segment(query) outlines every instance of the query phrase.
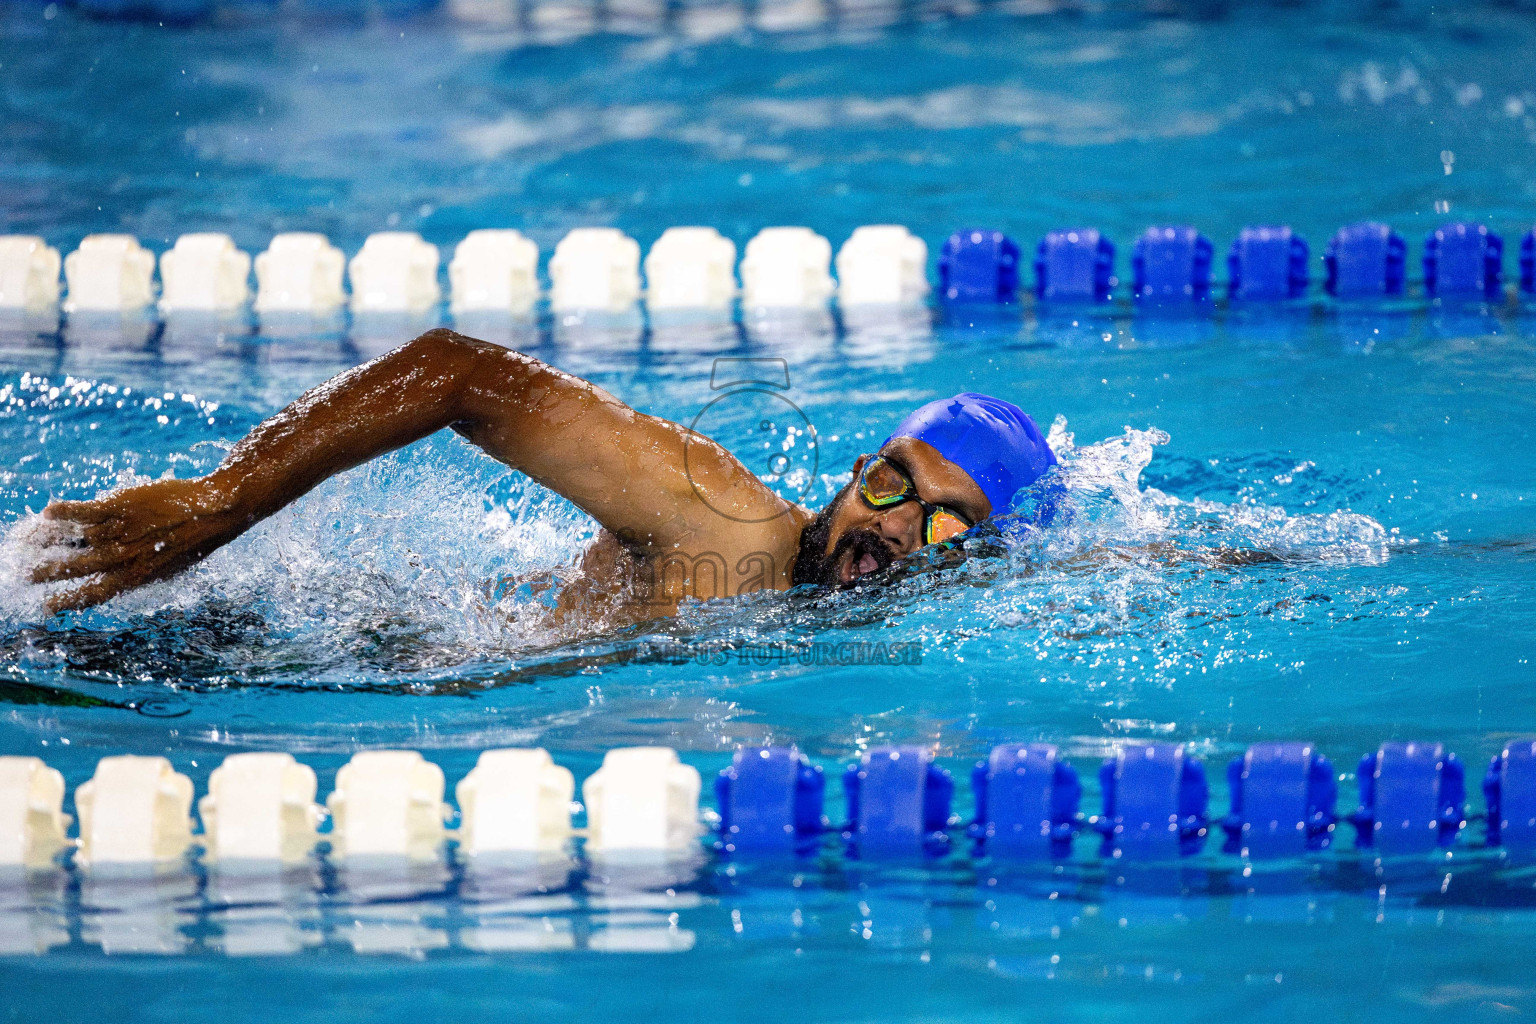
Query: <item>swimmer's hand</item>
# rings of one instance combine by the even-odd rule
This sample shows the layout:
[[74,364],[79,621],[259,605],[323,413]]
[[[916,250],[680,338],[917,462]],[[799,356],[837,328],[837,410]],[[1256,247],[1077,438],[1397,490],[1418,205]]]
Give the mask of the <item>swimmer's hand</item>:
[[248,525],[248,517],[240,514],[212,477],[193,479],[169,479],[132,487],[89,501],[53,502],[41,513],[48,526],[43,537],[52,542],[45,552],[59,556],[40,563],[30,575],[34,584],[83,579],[83,585],[52,595],[46,602],[49,613],[81,609],[107,601],[121,592],[175,575],[240,534]]

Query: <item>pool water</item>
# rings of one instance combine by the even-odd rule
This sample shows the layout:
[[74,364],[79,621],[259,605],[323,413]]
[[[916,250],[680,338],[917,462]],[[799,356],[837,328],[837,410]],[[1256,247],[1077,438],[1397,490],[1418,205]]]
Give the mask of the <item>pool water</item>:
[[[132,478],[207,472],[232,440],[315,384],[438,320],[310,326],[7,322],[0,347],[0,753],[42,756],[76,788],[106,753],[164,754],[199,787],[230,752],[288,750],[317,770],[322,795],[358,748],[408,745],[442,766],[451,787],[490,746],[542,745],[583,780],[616,745],[668,744],[711,779],[741,744],[794,743],[830,773],[882,743],[929,744],[958,780],[1001,741],[1054,741],[1086,780],[1085,809],[1097,811],[1096,765],[1127,740],[1183,741],[1206,763],[1221,814],[1225,762],[1258,740],[1312,739],[1342,773],[1340,811],[1354,807],[1356,760],[1385,740],[1441,740],[1467,764],[1470,791],[1504,740],[1536,732],[1533,682],[1536,312],[1413,301],[1365,311],[1314,304],[1183,317],[1038,309],[636,326],[540,319],[495,334],[645,410],[690,423],[710,404],[717,356],[786,361],[790,399],[816,431],[777,486],[819,507],[913,405],[971,388],[1012,398],[1051,428],[1070,490],[1071,520],[1045,535],[876,592],[703,603],[637,629],[556,633],[499,576],[567,566],[595,530],[573,507],[445,433],[332,480],[183,576],[81,614],[50,618],[23,577],[28,518],[52,498],[83,498]],[[790,33],[590,35],[558,41],[448,18],[184,28],[86,21],[69,10],[14,5],[3,12],[0,230],[40,234],[66,253],[89,231],[131,231],[158,252],[184,231],[223,230],[254,253],[278,230],[323,230],[349,255],[372,230],[413,229],[447,250],[474,227],[519,227],[547,253],[570,227],[613,224],[648,246],[668,225],[711,224],[741,245],[763,226],[805,223],[839,244],[857,224],[900,222],[936,247],[961,225],[996,225],[1028,245],[1052,227],[1094,223],[1119,242],[1122,281],[1132,237],[1151,222],[1193,222],[1224,249],[1244,223],[1288,222],[1320,249],[1341,222],[1382,218],[1406,233],[1415,268],[1424,231],[1449,218],[1483,221],[1513,244],[1536,218],[1536,19],[1515,8],[1357,17],[1333,8],[1243,8],[1218,21],[995,12],[874,29],[833,22]],[[326,865],[244,890],[193,866],[147,882],[60,875],[0,889],[0,1003],[14,1020],[408,1019],[1055,1020],[1492,1020],[1535,1013],[1536,876],[1476,847],[1477,821],[1451,856],[1377,865],[1348,842],[1307,862],[1252,866],[1218,852],[1137,871],[1101,861],[1085,836],[1063,866],[1009,871],[956,850],[931,864],[884,866],[823,854],[788,868],[703,859],[638,874],[487,875],[457,864],[377,876]],[[788,425],[746,398],[710,407],[710,431],[756,470]],[[877,668],[780,658],[814,640],[918,644],[921,663]]]

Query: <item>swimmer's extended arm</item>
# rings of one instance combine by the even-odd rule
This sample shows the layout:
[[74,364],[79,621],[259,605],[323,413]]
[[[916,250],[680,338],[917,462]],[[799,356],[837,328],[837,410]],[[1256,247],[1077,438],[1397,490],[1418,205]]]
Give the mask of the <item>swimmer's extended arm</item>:
[[320,385],[260,425],[234,447],[215,472],[197,479],[156,481],[90,501],[52,503],[44,517],[81,526],[79,544],[68,557],[38,566],[34,583],[90,577],[82,586],[52,598],[49,610],[88,607],[130,588],[175,575],[337,473],[450,426],[488,453],[570,499],[638,553],[710,543],[711,533],[734,525],[714,507],[750,522],[780,513],[785,505],[724,449],[670,421],[638,413],[601,389],[529,356],[440,329]]

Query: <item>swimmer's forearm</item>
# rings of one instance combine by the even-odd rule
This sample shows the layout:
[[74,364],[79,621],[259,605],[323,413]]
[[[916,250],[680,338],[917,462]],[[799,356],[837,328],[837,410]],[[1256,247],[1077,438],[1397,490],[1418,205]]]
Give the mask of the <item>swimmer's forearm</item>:
[[210,502],[250,524],[272,514],[332,476],[465,419],[465,392],[487,350],[506,351],[442,330],[434,330],[389,353],[311,389],[286,408],[258,425],[232,449],[221,465],[206,478]]

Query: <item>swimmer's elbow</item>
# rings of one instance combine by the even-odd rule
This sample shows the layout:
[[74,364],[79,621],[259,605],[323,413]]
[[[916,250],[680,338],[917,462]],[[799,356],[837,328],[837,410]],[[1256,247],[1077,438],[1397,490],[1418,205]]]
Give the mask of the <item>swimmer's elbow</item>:
[[484,349],[486,343],[480,342],[443,327],[437,327],[422,334],[404,346],[404,351],[431,366],[449,366],[470,361]]
[[[401,353],[409,366],[424,373],[427,380],[433,381],[440,394],[452,394],[456,407],[464,403],[465,394],[475,382],[487,377],[487,360],[507,353],[504,348],[462,335],[446,328],[436,328],[422,334],[402,348]],[[467,414],[468,410],[455,407],[455,414]]]

